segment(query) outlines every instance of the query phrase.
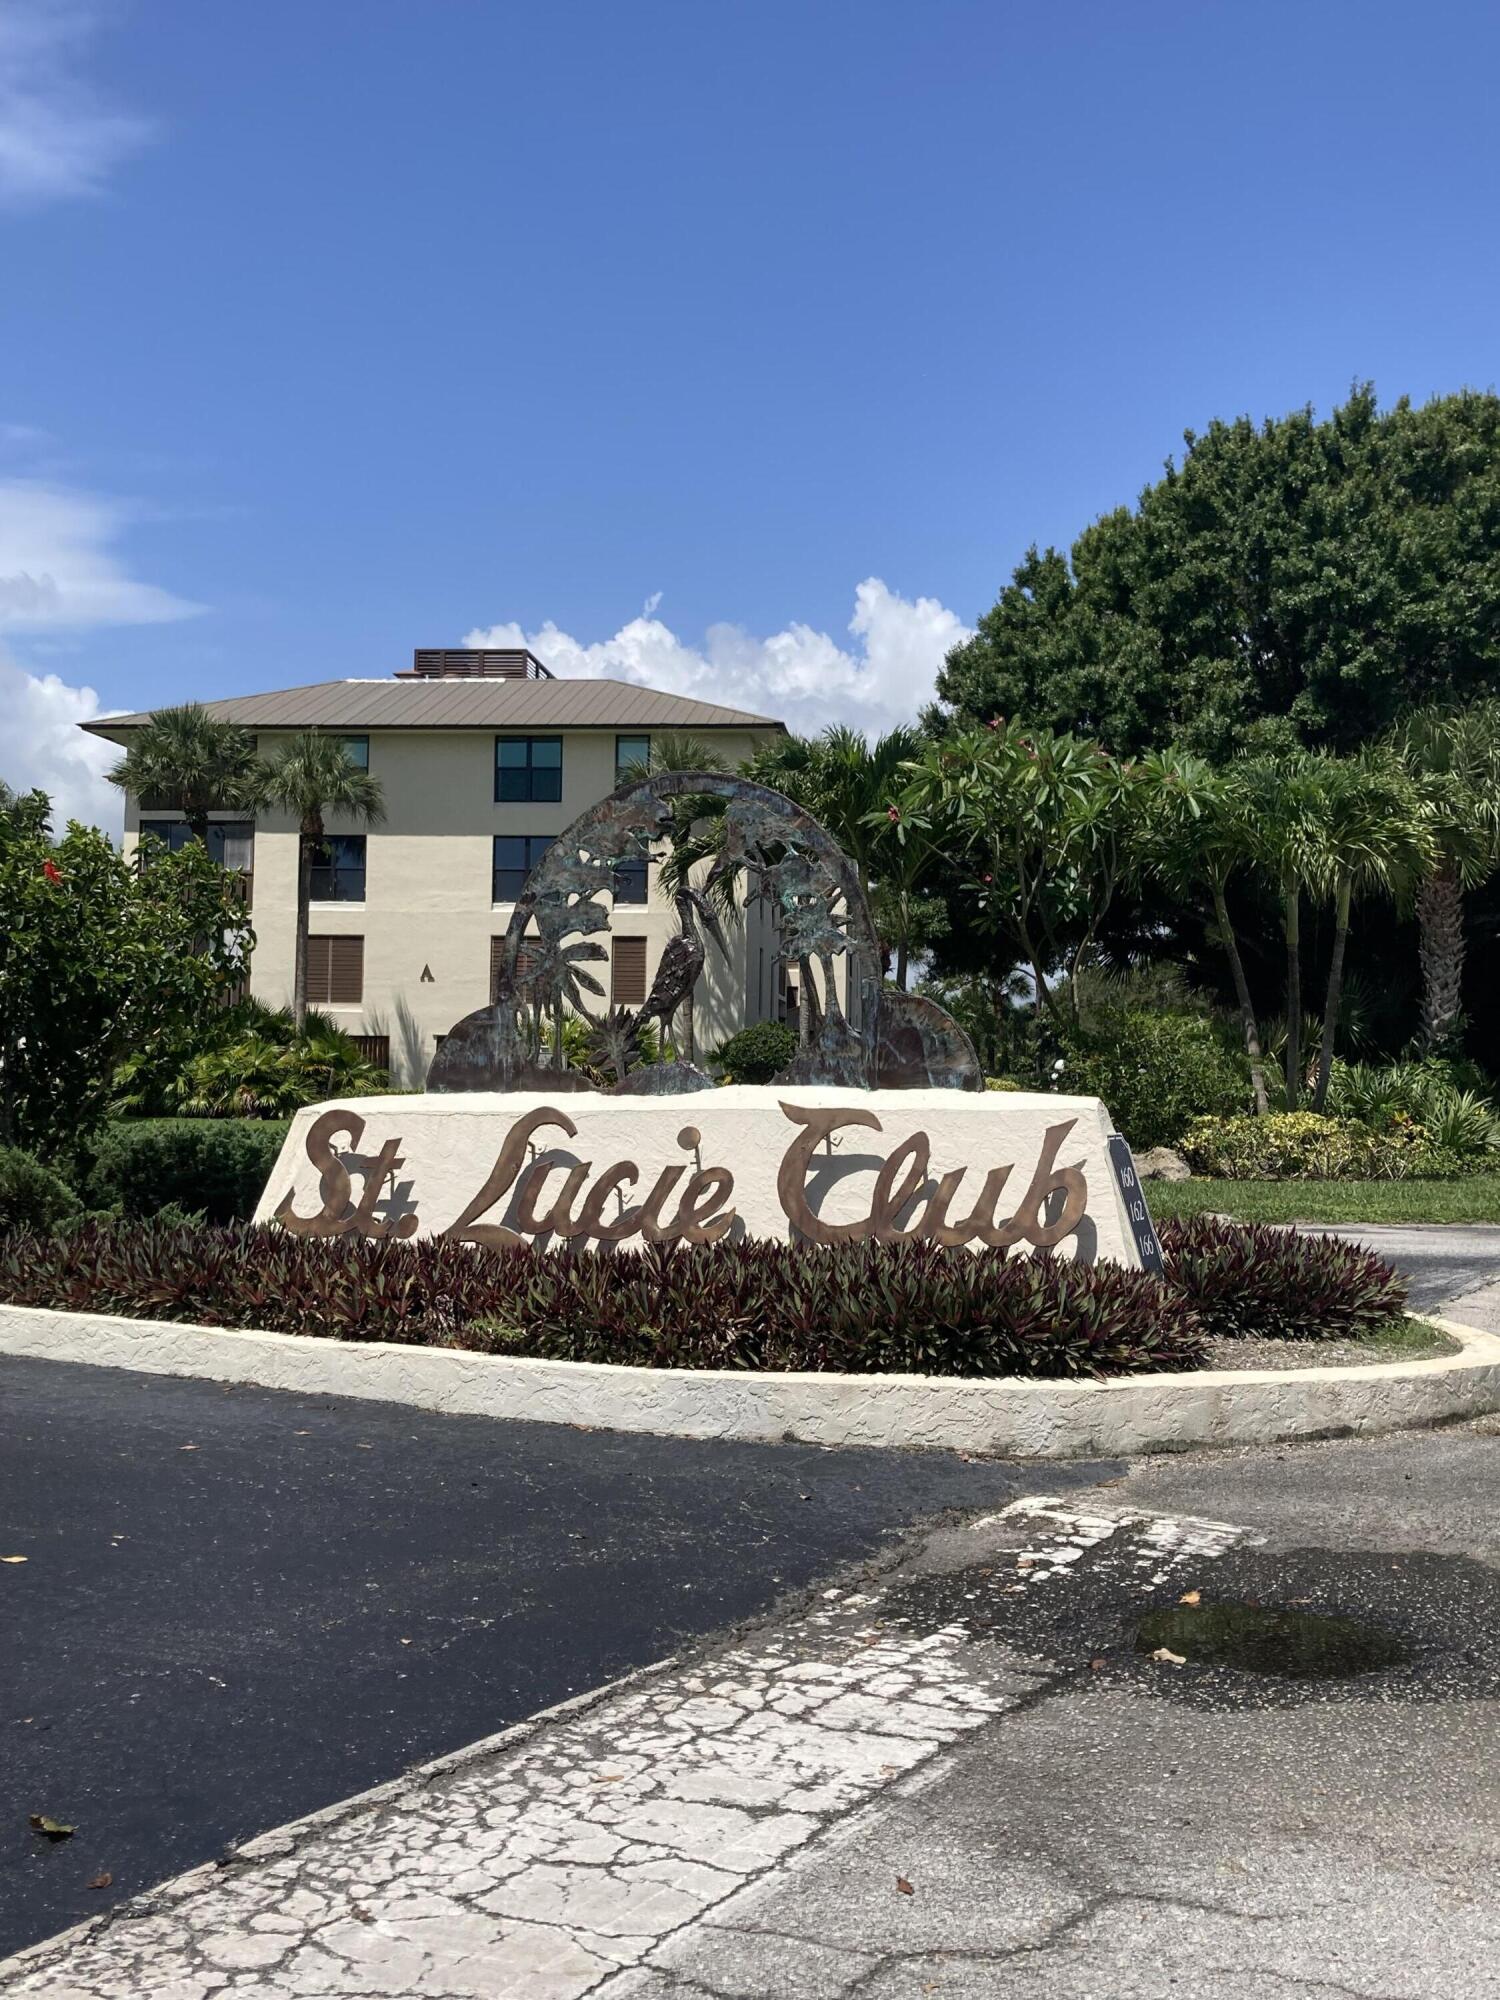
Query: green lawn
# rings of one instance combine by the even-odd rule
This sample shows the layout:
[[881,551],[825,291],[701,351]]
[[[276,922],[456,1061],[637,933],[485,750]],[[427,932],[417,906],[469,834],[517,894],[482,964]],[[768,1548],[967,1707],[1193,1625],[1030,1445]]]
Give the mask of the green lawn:
[[1189,1216],[1210,1210],[1248,1221],[1383,1222],[1500,1222],[1500,1174],[1483,1174],[1450,1181],[1297,1181],[1263,1182],[1197,1178],[1182,1182],[1148,1181],[1144,1186],[1153,1217],[1159,1222],[1174,1216]]

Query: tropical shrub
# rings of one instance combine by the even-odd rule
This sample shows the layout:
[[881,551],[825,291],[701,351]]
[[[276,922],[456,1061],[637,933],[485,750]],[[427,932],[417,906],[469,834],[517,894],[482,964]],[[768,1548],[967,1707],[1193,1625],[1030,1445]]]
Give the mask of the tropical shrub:
[[[578,1071],[603,1088],[610,1088],[617,1080],[611,1061],[606,1060],[605,1037],[600,1034],[603,1022],[569,1012],[563,1021],[563,1045],[569,1069]],[[671,1060],[674,1053],[669,1043],[664,1057],[656,1023],[635,1021],[631,1041],[630,1069],[651,1065],[663,1059]],[[544,1024],[541,1039],[542,1062],[550,1063],[555,1047],[555,1025],[549,1021]],[[612,1010],[606,1021],[624,1020],[627,1010]]]
[[756,1241],[573,1256],[530,1248],[480,1249],[433,1239],[411,1242],[305,1238],[247,1225],[213,1228],[89,1221],[66,1236],[12,1235],[0,1240],[0,1300],[341,1338],[461,1347],[480,1351],[659,1366],[1087,1377],[1196,1366],[1206,1351],[1200,1322],[1181,1295],[1142,1272],[914,1243],[817,1248]]
[[766,1019],[745,1028],[722,1043],[710,1060],[724,1072],[724,1081],[748,1084],[768,1084],[792,1061],[797,1049],[797,1034],[786,1024]]
[[247,912],[229,877],[196,841],[174,854],[161,851],[142,869],[118,854],[104,833],[74,822],[56,842],[51,835],[46,797],[38,792],[0,812],[0,1139],[52,1156],[95,1128],[107,1113],[113,1075],[128,1051],[156,1051],[218,1013],[227,994],[244,973],[252,941]]
[[0,1229],[46,1230],[80,1210],[81,1204],[76,1194],[59,1175],[23,1149],[0,1146]]
[[96,1143],[96,1156],[84,1188],[92,1208],[117,1210],[132,1220],[152,1218],[169,1205],[187,1213],[202,1213],[210,1222],[225,1223],[251,1216],[288,1131],[287,1122],[264,1119],[175,1119],[119,1120],[104,1128]]
[[171,1043],[132,1053],[115,1072],[113,1107],[118,1115],[141,1117],[285,1117],[303,1105],[338,1096],[368,1095],[388,1090],[387,1072],[366,1061],[355,1042],[330,1017],[312,1010],[300,1032],[289,1009],[276,1009],[251,999],[197,1019]]
[[1177,1145],[1191,1121],[1204,1117],[1226,1118],[1249,1108],[1249,1078],[1244,1056],[1232,1049],[1215,1023],[1203,1014],[1128,1010],[1079,1033],[1052,1074],[1053,1088],[1067,1093],[1100,1097],[1117,1125],[1136,1150]]
[[1170,1282],[1183,1302],[1197,1314],[1210,1337],[1256,1337],[1300,1340],[1348,1338],[1368,1334],[1405,1313],[1407,1282],[1374,1253],[1337,1238],[1299,1234],[1293,1229],[1226,1223],[1202,1216],[1166,1222],[1159,1231]]
[[1377,1132],[1357,1120],[1324,1116],[1309,1112],[1277,1112],[1263,1118],[1204,1118],[1189,1126],[1182,1139],[1182,1150],[1196,1172],[1233,1180],[1342,1179],[1450,1179],[1465,1171],[1465,1161],[1436,1145],[1422,1127],[1399,1115],[1386,1130]]
[[1477,1085],[1480,1077],[1472,1065],[1432,1057],[1383,1065],[1334,1063],[1327,1105],[1333,1113],[1358,1120],[1379,1131],[1393,1130],[1404,1123],[1420,1125],[1433,1146],[1465,1156],[1491,1153],[1500,1142],[1500,1120],[1489,1097]]

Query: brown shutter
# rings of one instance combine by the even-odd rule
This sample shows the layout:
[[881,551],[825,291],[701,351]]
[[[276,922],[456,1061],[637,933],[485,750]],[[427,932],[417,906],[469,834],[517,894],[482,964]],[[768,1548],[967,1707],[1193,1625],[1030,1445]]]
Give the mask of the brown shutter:
[[646,998],[646,937],[617,935],[613,939],[611,1000],[614,1005],[640,1006]]
[[316,934],[308,939],[307,991],[309,1003],[317,1005],[352,1005],[361,1003],[363,996],[363,958],[364,938],[360,935],[329,936]]
[[[492,936],[490,948],[490,1002],[493,1006],[497,996],[497,985],[505,958],[506,934]],[[516,970],[518,980],[524,979],[535,965],[538,946],[538,939],[523,939],[517,953]]]
[[311,1005],[327,1004],[329,997],[329,981],[330,939],[325,936],[309,936],[307,944],[307,999]]
[[353,1005],[361,1003],[363,996],[363,967],[364,939],[361,934],[330,937],[329,1000],[331,1004]]

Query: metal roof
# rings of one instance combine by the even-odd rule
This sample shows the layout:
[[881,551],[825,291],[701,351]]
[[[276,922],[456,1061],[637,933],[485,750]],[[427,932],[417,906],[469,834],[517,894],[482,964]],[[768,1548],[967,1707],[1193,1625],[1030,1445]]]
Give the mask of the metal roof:
[[[529,680],[475,677],[439,679],[335,680],[296,688],[203,702],[210,717],[255,729],[318,728],[358,731],[380,728],[520,729],[580,727],[700,730],[737,727],[784,729],[779,719],[613,680]],[[108,738],[152,720],[149,710],[91,720],[82,727]]]

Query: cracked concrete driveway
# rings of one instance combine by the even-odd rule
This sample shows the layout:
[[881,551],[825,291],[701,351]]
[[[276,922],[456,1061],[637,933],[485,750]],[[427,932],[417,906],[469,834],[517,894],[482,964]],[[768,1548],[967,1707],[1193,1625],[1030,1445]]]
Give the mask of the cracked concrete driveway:
[[[749,1629],[318,1819],[270,1836],[15,1963],[6,1992],[94,2000],[417,1996],[435,2000],[907,2000],[911,1995],[1154,2000],[1198,1992],[1238,2000],[1335,1993],[1392,2000],[1495,1993],[1500,1923],[1489,1885],[1500,1854],[1500,1574],[1484,1559],[1390,1545],[1297,1547],[1295,1511],[1249,1456],[1187,1468],[1158,1466],[934,1529],[885,1565],[818,1590]],[[1131,1642],[1140,1611],[1188,1593],[1306,1603],[1376,1618],[1409,1646],[1408,1662],[1354,1682],[1280,1682],[1142,1656]],[[1384,1442],[1384,1486],[1421,1472],[1434,1445],[1452,1453],[1443,1480],[1453,1492],[1490,1467],[1496,1439],[1473,1432]],[[1356,1444],[1302,1447],[1328,1494],[1360,1502],[1371,1486]],[[1185,1512],[1186,1502],[1234,1494],[1247,1467],[1250,1522]]]
[[[226,1845],[351,1794],[671,1653],[686,1640],[759,1612],[780,1596],[946,1508],[987,1506],[1056,1480],[1058,1473],[931,1456],[700,1443],[439,1416],[422,1411],[9,1358],[0,1374],[0,1552],[28,1558],[0,1568],[0,1749],[6,1811],[0,1818],[0,1956],[214,1855]],[[49,1846],[29,1830],[32,1812],[77,1824],[72,1839]]]

